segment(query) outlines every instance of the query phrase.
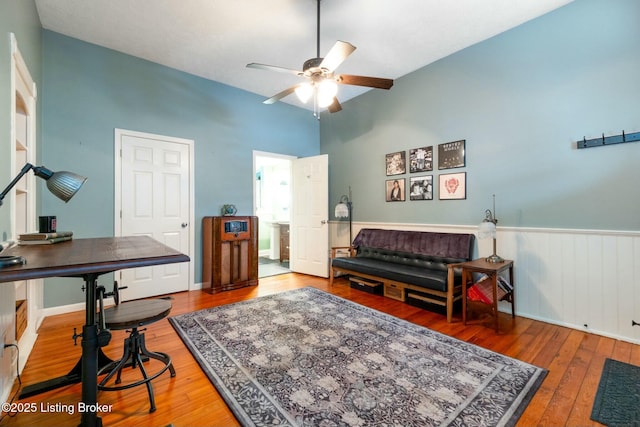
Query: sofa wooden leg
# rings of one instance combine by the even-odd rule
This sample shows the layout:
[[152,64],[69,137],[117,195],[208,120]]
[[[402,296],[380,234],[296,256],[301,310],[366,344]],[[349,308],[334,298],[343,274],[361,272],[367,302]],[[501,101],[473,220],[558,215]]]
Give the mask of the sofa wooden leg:
[[333,285],[334,275],[334,271],[331,267],[330,271],[329,280],[329,284],[331,288]]
[[447,322],[450,323],[452,322],[453,314],[454,292],[454,270],[451,265],[448,266],[447,287],[447,294],[446,301],[447,299],[446,305],[447,304],[446,308],[447,314]]

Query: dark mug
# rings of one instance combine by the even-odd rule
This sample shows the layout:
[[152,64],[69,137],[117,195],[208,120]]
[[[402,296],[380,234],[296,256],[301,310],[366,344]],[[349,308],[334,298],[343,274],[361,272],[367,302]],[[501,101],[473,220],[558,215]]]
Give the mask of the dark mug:
[[52,233],[56,232],[56,228],[57,224],[56,216],[39,216],[39,233]]

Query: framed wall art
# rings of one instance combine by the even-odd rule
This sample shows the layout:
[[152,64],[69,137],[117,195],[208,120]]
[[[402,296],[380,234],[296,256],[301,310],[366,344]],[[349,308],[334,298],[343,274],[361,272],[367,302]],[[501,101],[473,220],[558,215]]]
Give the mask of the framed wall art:
[[411,149],[409,153],[409,157],[410,173],[429,171],[433,170],[433,145],[428,147],[423,147],[419,148]]
[[461,173],[441,174],[439,176],[439,200],[459,200],[466,199],[466,171]]
[[400,179],[394,179],[386,180],[386,201],[389,202],[401,201],[405,201],[405,179],[404,178]]
[[410,200],[433,200],[433,178],[432,174],[427,176],[416,176],[410,178]]
[[438,170],[466,167],[465,149],[466,140],[459,140],[438,145]]
[[404,174],[406,171],[406,153],[403,151],[399,152],[391,153],[385,155],[386,172],[387,177],[388,176]]

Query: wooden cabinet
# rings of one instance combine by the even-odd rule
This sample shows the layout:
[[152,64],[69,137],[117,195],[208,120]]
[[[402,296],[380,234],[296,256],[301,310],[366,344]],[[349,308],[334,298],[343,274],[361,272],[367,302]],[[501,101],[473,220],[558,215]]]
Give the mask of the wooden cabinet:
[[202,225],[203,235],[202,288],[209,292],[214,293],[258,284],[258,217],[240,216],[215,216],[213,217],[204,217]]
[[289,261],[289,249],[290,235],[289,231],[290,229],[289,224],[280,224],[280,255],[279,253],[280,262]]

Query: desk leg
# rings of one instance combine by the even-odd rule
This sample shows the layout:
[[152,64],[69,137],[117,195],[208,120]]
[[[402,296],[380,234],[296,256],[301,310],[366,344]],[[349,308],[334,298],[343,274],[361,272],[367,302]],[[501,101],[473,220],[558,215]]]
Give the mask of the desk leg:
[[[19,399],[23,399],[63,387],[79,383],[82,381],[82,357],[80,357],[72,369],[65,375],[33,384],[28,385],[23,388],[19,396]],[[98,361],[99,369],[110,364],[114,361],[107,356],[103,352],[100,348],[98,354]]]
[[85,406],[85,411],[81,415],[81,426],[102,427],[102,422],[101,418],[97,416],[97,392],[98,352],[99,348],[98,341],[98,327],[96,323],[96,307],[97,275],[93,274],[89,274],[84,277],[86,288],[86,321],[83,327],[82,342],[82,401]]

